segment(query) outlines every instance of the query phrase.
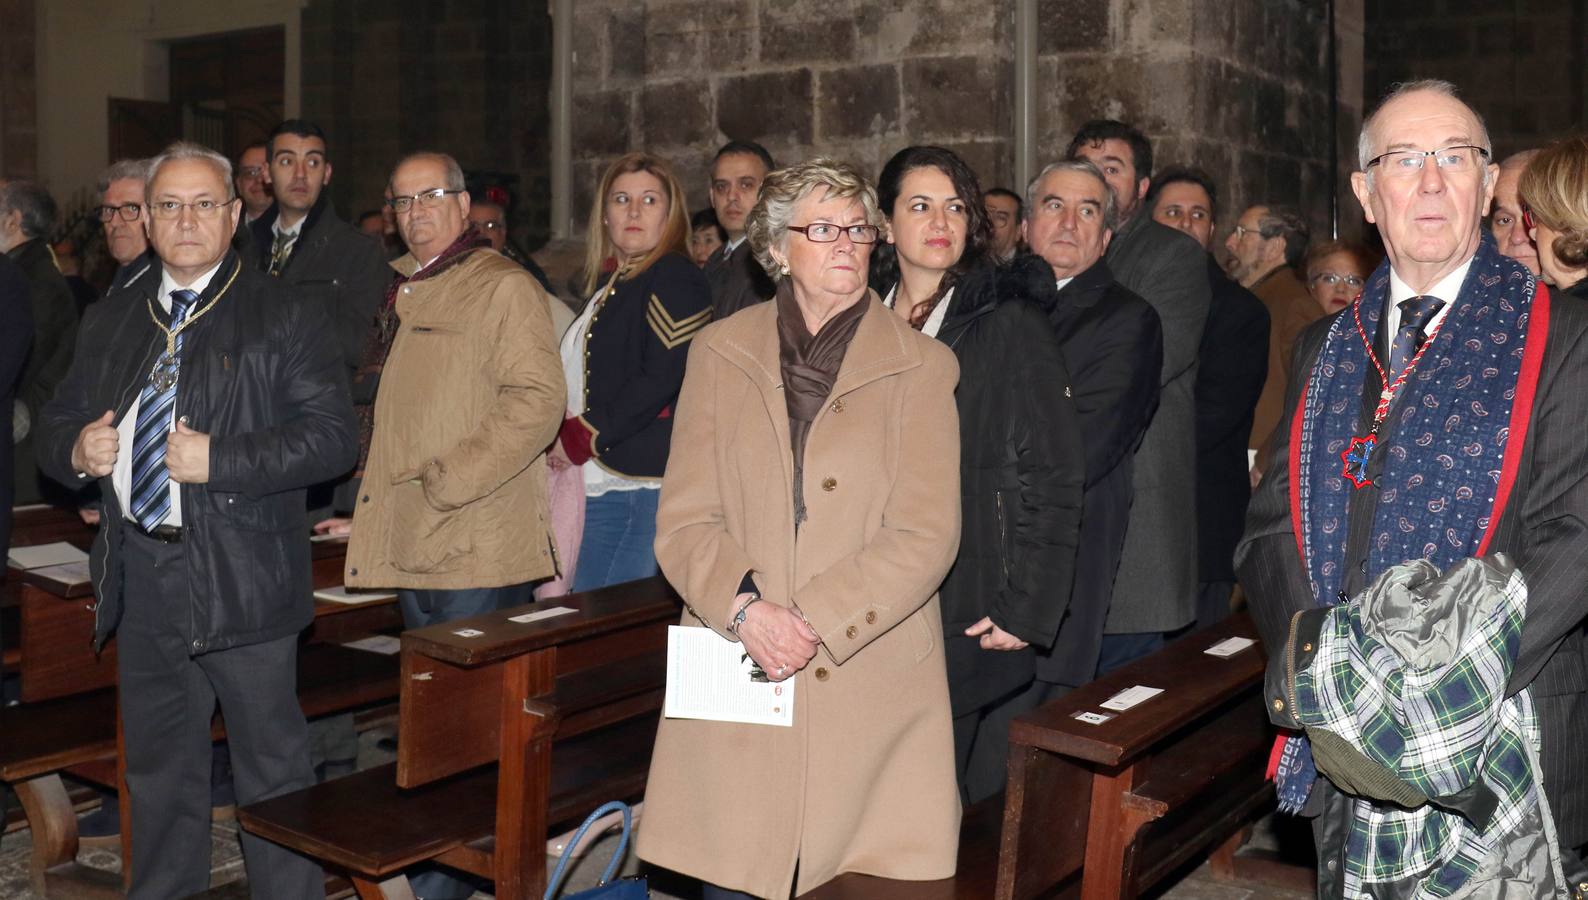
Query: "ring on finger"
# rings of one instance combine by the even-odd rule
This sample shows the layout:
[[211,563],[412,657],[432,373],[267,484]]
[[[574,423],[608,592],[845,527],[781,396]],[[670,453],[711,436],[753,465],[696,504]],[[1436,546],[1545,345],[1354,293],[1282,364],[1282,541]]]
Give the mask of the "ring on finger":
[[780,677],[784,675],[787,670],[787,665],[781,665],[776,669],[776,674]]

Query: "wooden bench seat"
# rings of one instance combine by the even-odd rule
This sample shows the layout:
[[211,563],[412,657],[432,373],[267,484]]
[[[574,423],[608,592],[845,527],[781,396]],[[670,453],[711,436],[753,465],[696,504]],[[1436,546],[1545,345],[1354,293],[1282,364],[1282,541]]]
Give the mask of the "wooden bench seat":
[[0,708],[0,781],[13,783],[95,760],[113,758],[116,752],[116,701],[114,689],[102,689],[91,693]]
[[240,809],[243,828],[346,871],[362,898],[410,897],[402,869],[428,859],[493,880],[498,900],[540,897],[545,881],[545,843],[550,827],[571,824],[604,801],[642,793],[665,687],[667,626],[678,622],[680,601],[660,577],[404,632],[403,638],[398,759],[394,765]]
[[[495,824],[498,772],[490,766],[407,790],[396,787],[394,762],[240,809],[239,820],[250,831],[346,870],[375,877],[385,876],[467,844],[488,852]],[[605,800],[631,797],[642,792],[657,724],[655,717],[638,718],[554,743],[548,799],[548,823],[559,826],[578,820]]]

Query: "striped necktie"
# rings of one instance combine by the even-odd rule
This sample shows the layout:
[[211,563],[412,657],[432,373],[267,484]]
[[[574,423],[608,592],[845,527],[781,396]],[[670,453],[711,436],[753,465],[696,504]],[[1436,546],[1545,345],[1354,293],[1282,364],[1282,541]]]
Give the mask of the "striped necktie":
[[[151,531],[160,525],[170,513],[169,472],[166,463],[166,438],[170,431],[177,387],[175,381],[164,391],[157,390],[152,380],[142,389],[135,426],[132,463],[131,513],[135,522],[146,531]],[[181,289],[172,292],[171,328],[176,328],[182,323],[198,300],[198,294],[191,290]],[[179,359],[184,336],[180,334],[175,338]]]
[[1389,378],[1392,384],[1403,368],[1411,361],[1426,339],[1425,327],[1445,304],[1439,297],[1420,295],[1402,300],[1398,305],[1402,315],[1399,327],[1391,342]]

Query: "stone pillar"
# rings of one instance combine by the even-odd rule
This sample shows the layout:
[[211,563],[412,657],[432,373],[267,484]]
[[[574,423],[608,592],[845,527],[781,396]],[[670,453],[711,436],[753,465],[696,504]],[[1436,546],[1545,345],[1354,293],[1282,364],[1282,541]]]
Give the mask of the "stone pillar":
[[0,0],[0,21],[5,24],[0,30],[0,174],[18,177],[36,177],[38,145],[37,126],[36,23],[35,0]]

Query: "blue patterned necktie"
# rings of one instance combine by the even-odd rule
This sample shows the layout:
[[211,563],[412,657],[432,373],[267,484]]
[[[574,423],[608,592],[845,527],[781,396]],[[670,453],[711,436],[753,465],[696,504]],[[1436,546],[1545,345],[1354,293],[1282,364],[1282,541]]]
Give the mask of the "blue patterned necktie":
[[1439,297],[1421,295],[1405,299],[1398,304],[1401,314],[1400,326],[1392,341],[1390,348],[1390,364],[1387,376],[1391,384],[1395,382],[1403,368],[1415,355],[1424,341],[1424,328],[1445,304]]
[[[132,462],[131,511],[134,520],[144,531],[151,531],[160,525],[170,513],[169,472],[166,463],[166,439],[170,429],[177,388],[175,380],[165,390],[159,390],[151,379],[141,391],[134,435]],[[171,329],[179,327],[197,302],[198,294],[191,290],[181,289],[171,293]],[[180,355],[184,335],[178,334],[176,338],[176,351]]]

